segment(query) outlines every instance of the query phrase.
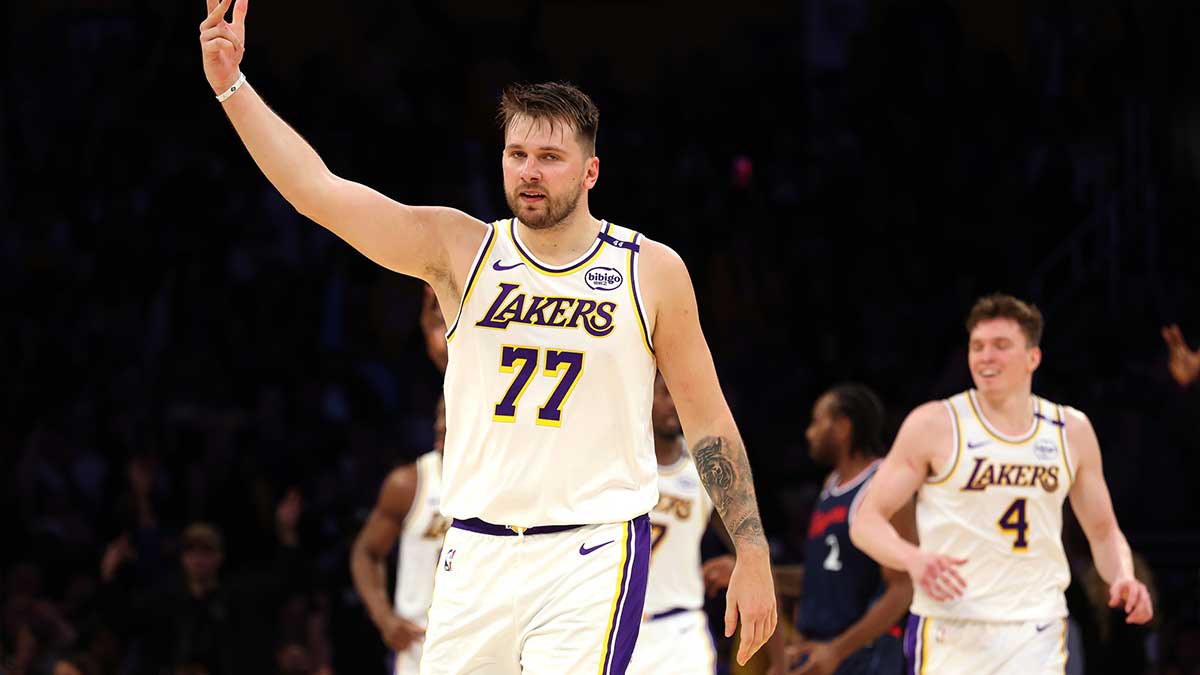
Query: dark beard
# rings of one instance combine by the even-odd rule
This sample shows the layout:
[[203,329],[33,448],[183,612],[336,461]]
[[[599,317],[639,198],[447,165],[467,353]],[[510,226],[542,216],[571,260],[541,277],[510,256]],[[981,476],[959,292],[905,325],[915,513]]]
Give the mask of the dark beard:
[[513,214],[531,229],[540,230],[553,228],[570,216],[575,211],[579,204],[583,189],[582,185],[577,185],[573,193],[563,199],[547,196],[545,210],[535,215],[522,216],[520,210],[522,205],[519,199],[519,191],[506,195],[506,199]]

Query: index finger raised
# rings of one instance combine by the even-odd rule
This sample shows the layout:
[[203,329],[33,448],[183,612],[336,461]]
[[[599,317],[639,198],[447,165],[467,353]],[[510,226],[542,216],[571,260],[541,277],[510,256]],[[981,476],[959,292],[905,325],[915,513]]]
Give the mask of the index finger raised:
[[207,0],[209,8],[209,14],[201,25],[201,31],[214,27],[223,20],[224,15],[228,9],[230,0],[222,0],[218,3],[214,4],[214,0]]

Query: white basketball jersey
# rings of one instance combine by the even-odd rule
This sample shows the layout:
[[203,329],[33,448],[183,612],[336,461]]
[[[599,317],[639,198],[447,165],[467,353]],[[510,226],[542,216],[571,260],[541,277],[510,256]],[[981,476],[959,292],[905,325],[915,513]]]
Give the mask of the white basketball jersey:
[[444,535],[450,523],[440,512],[442,456],[440,452],[432,451],[423,455],[416,460],[417,474],[417,487],[412,506],[403,523],[399,539],[394,605],[397,615],[421,626],[425,626],[432,595],[434,575],[438,564]]
[[700,555],[700,544],[714,507],[701,482],[692,458],[685,452],[673,465],[659,468],[659,501],[650,514],[652,547],[644,614],[649,616],[674,608],[699,609],[703,607],[705,598]]
[[1069,463],[1062,407],[1035,396],[1035,416],[1030,430],[1016,438],[999,433],[983,416],[973,389],[955,396],[945,402],[954,423],[955,454],[940,475],[931,477],[918,491],[916,519],[922,549],[968,560],[958,570],[968,584],[964,596],[953,602],[937,602],[915,585],[912,612],[922,616],[996,622],[1035,621],[1067,616],[1064,592],[1071,578],[1061,539],[1063,504],[1073,480],[1073,469]]
[[539,262],[520,241],[515,218],[491,224],[469,273],[459,314],[447,332],[449,359],[444,388],[447,415],[443,513],[455,519],[479,518],[494,524],[526,527],[545,525],[594,524],[629,520],[650,511],[656,501],[657,475],[650,420],[655,361],[637,275],[640,234],[605,222],[592,247],[574,262],[556,267]]

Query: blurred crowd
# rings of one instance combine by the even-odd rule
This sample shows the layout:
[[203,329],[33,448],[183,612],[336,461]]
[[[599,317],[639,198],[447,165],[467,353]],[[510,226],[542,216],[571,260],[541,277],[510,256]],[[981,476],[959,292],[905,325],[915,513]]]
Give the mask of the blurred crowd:
[[[1190,485],[1200,466],[1200,387],[1187,382],[1200,329],[1194,260],[1200,239],[1191,211],[1200,164],[1187,150],[1196,124],[1194,12],[1182,3],[1047,3],[1040,9],[986,10],[942,1],[808,0],[728,18],[730,29],[678,56],[663,44],[597,44],[562,64],[549,37],[568,30],[549,2],[518,2],[502,16],[479,9],[453,15],[445,3],[398,3],[351,10],[329,21],[337,39],[314,45],[265,5],[250,27],[246,73],[268,102],[309,139],[334,170],[404,201],[453,205],[486,220],[505,217],[491,112],[500,87],[509,80],[570,78],[594,96],[602,112],[593,212],[673,245],[690,265],[709,342],[757,472],[766,525],[779,561],[795,561],[822,471],[806,458],[800,416],[822,389],[843,378],[868,382],[882,394],[895,423],[917,402],[968,387],[962,315],[976,295],[999,289],[1030,297],[1047,311],[1046,359],[1034,388],[1085,410],[1097,426],[1118,517],[1158,587],[1161,621],[1148,634],[1115,627],[1101,610],[1088,625],[1095,655],[1134,644],[1129,673],[1200,674],[1200,496]],[[383,648],[350,585],[347,548],[389,468],[426,450],[440,381],[418,326],[423,292],[417,283],[377,267],[293,211],[258,174],[203,83],[194,34],[202,9],[117,1],[14,7],[9,51],[28,55],[5,70],[0,247],[1,344],[6,372],[0,395],[0,509],[7,516],[0,556],[0,673],[72,675],[374,672],[384,664]],[[1087,607],[1088,551],[1076,550],[1076,609]],[[619,30],[622,12],[597,10],[597,29]]]

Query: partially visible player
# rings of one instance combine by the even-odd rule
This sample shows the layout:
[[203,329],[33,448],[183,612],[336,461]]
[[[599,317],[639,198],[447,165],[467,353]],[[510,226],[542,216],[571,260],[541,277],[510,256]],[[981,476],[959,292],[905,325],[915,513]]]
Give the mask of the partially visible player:
[[[415,675],[418,671],[426,619],[432,595],[433,579],[444,533],[450,522],[439,513],[441,494],[441,459],[446,429],[444,400],[439,397],[435,415],[432,450],[411,463],[395,468],[385,480],[374,509],[357,537],[351,553],[351,568],[354,584],[385,644],[394,651],[394,674]],[[441,372],[446,368],[445,326],[431,288],[425,286],[420,321],[428,356]],[[399,543],[393,606],[388,605],[384,565],[390,550]]]
[[700,545],[713,510],[713,505],[702,485],[694,462],[686,450],[678,415],[662,375],[655,379],[652,419],[659,478],[659,502],[650,514],[652,537],[651,557],[642,627],[627,673],[653,675],[714,673],[716,655],[704,608],[706,584],[701,572]]
[[[850,527],[854,543],[884,565],[907,570],[916,587],[904,646],[914,673],[1063,673],[1066,663],[1066,588],[1071,577],[1062,543],[1062,507],[1067,496],[1090,544],[1097,570],[1109,586],[1109,605],[1125,609],[1127,623],[1143,624],[1153,616],[1147,587],[1135,578],[1130,549],[1118,525],[1104,478],[1098,441],[1088,418],[1081,412],[1032,394],[1032,377],[1041,360],[1042,315],[1038,309],[1012,296],[997,294],[978,299],[967,317],[968,361],[975,388],[943,401],[928,402],[909,414]],[[916,494],[920,547],[902,538],[887,520]]]
[[[860,502],[882,461],[884,409],[876,394],[861,384],[842,384],[827,391],[815,402],[806,435],[812,459],[834,469],[826,481],[811,517],[805,548],[804,582],[797,628],[802,639],[782,650],[782,631],[771,642],[772,673],[804,675],[901,675],[904,665],[899,626],[912,599],[912,583],[904,572],[883,567],[854,546],[848,533]],[[912,542],[917,539],[911,500],[892,519],[896,529]]]
[[[442,548],[443,537],[450,523],[439,511],[441,496],[441,460],[446,428],[444,400],[439,399],[435,421],[433,449],[418,458],[415,462],[397,467],[387,477],[380,491],[376,505],[356,538],[351,554],[351,571],[354,584],[385,644],[396,652],[394,674],[399,675],[417,675],[428,612],[432,597],[434,576]],[[385,566],[388,555],[399,542],[396,573],[396,586],[393,601],[389,604]]]

